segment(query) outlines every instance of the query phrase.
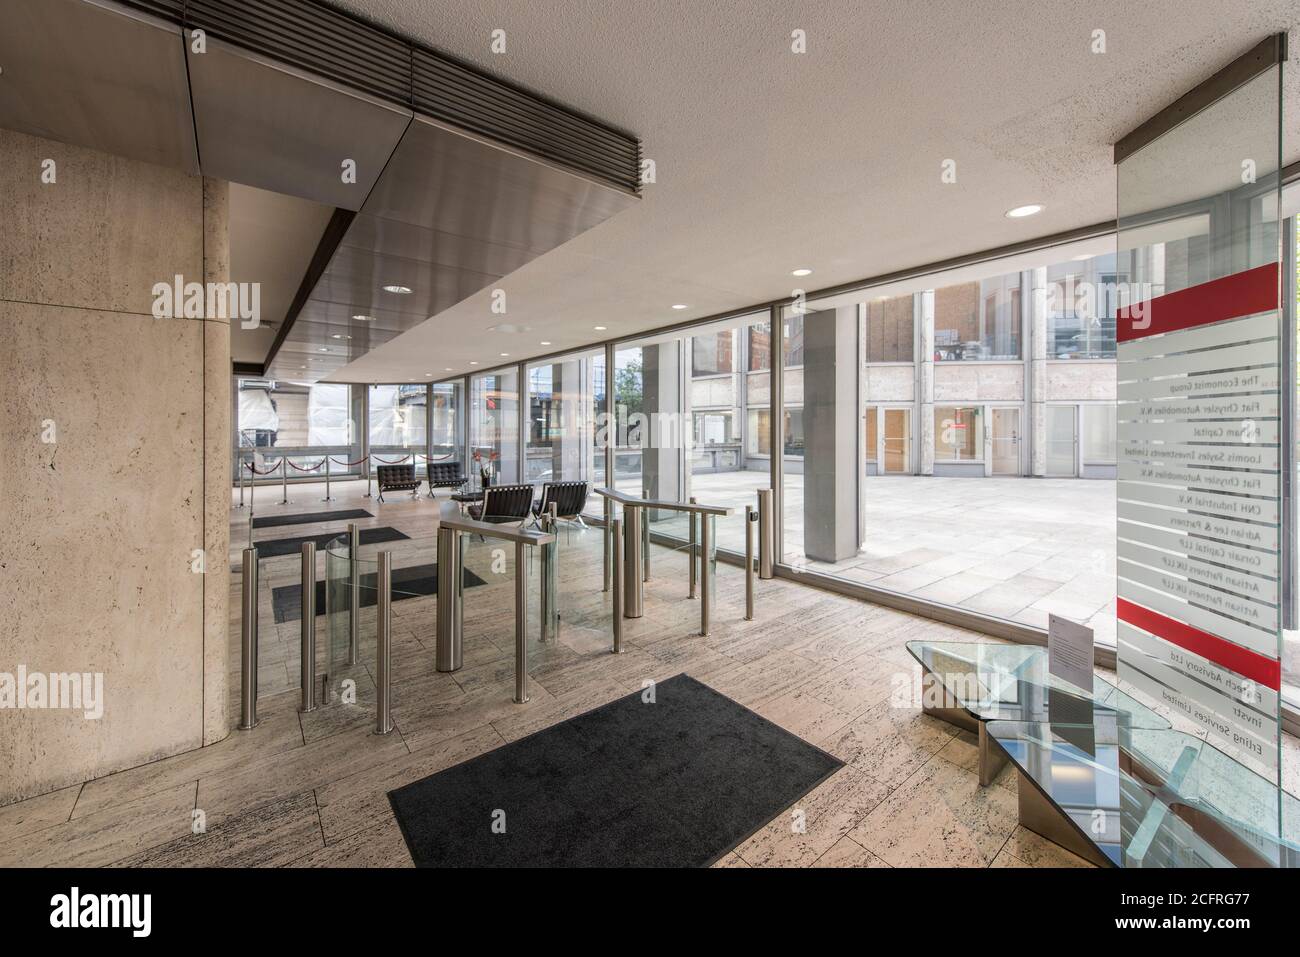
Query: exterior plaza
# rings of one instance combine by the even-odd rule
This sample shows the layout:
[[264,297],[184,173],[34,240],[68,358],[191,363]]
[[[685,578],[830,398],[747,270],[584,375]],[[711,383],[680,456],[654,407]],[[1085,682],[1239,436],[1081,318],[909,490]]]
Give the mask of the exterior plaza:
[[[1270,873],[1300,865],[1300,372],[1300,75],[1295,2],[962,3],[376,0],[4,0],[0,49],[0,849],[15,925],[194,938],[193,901],[239,901],[212,940],[273,924],[298,945],[434,909],[411,874],[325,874],[324,869],[609,869],[778,869],[897,869],[851,891],[880,915],[923,919],[938,895],[976,899],[955,869],[989,869],[979,890],[1029,915],[1007,930],[1120,929],[1159,879],[1161,928],[1267,926],[1278,896],[1194,902],[1173,895],[1204,868]],[[455,889],[438,907],[505,909],[508,890],[541,907],[538,882]],[[327,907],[355,888],[381,913]],[[1045,881],[1006,869],[1074,869]]]

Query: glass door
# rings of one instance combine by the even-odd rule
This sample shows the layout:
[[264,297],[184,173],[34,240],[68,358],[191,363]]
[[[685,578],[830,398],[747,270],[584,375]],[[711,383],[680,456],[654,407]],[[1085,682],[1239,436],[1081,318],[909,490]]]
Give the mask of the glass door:
[[883,462],[883,474],[905,474],[909,473],[910,443],[910,409],[884,409]]
[[991,412],[991,475],[1020,475],[1020,434],[1021,412],[1020,408],[993,408]]

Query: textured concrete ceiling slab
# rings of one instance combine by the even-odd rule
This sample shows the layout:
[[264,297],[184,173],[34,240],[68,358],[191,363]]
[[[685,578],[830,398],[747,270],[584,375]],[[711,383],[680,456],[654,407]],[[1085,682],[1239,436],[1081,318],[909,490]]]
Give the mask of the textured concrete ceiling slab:
[[[337,371],[342,381],[405,381],[511,352],[512,360],[790,295],[796,285],[814,289],[1103,221],[1116,215],[1111,143],[1270,33],[1292,30],[1284,159],[1300,159],[1300,6],[1292,0],[1243,0],[1226,10],[1219,0],[989,2],[889,0],[794,3],[747,0],[642,0],[518,2],[508,0],[331,0],[336,5],[619,126],[636,130],[658,171],[639,204],[506,276],[507,317],[491,313],[490,289],[474,295]],[[1004,211],[1034,201],[1048,207],[1037,217],[1011,221]],[[494,29],[506,30],[506,54],[492,53],[489,42]],[[806,30],[807,53],[791,53],[791,30]],[[939,181],[945,158],[957,163],[957,183]],[[1093,30],[1106,31],[1106,53],[1091,53]],[[805,280],[789,275],[796,266],[815,269]]]

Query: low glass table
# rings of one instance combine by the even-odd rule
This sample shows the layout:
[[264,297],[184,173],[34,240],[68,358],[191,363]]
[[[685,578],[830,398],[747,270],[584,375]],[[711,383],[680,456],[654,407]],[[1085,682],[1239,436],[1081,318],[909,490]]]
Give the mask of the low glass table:
[[1170,722],[1095,674],[1091,692],[1075,687],[1047,673],[1047,648],[1029,645],[915,640],[905,646],[922,667],[922,709],[926,713],[979,735],[979,781],[987,787],[1008,761],[1004,753],[989,742],[986,723],[999,720],[1088,724],[1109,717],[1127,726],[1157,729],[1170,727]]
[[1292,867],[1300,865],[1300,800],[1198,737],[1170,729],[1142,729],[1105,717],[1090,726],[994,720],[987,725],[988,737],[1019,769],[1019,823],[1096,864],[1129,867]]

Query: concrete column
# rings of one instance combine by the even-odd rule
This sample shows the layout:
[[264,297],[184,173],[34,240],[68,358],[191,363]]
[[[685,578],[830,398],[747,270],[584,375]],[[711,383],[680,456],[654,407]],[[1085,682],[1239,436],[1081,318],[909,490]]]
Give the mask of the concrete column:
[[934,363],[935,339],[934,290],[927,290],[913,294],[916,335],[916,398],[917,422],[914,431],[917,444],[917,474],[929,476],[934,475]]
[[[681,366],[679,343],[676,339],[643,346],[643,411],[649,421],[645,427],[646,437],[642,460],[643,487],[651,499],[681,500],[684,491],[681,486],[679,462],[683,441],[680,422]],[[673,518],[678,513],[662,512],[650,514],[651,522]]]
[[1047,469],[1047,425],[1046,421],[1047,397],[1047,268],[1041,267],[1029,271],[1029,295],[1026,301],[1030,331],[1027,344],[1028,376],[1028,427],[1026,432],[1029,445],[1030,475],[1038,477],[1045,477]]
[[855,556],[860,543],[858,514],[859,468],[858,354],[857,350],[858,312],[856,305],[805,314],[804,318],[804,399],[803,416],[805,443],[804,498],[804,544],[806,557],[813,561],[836,562]]

